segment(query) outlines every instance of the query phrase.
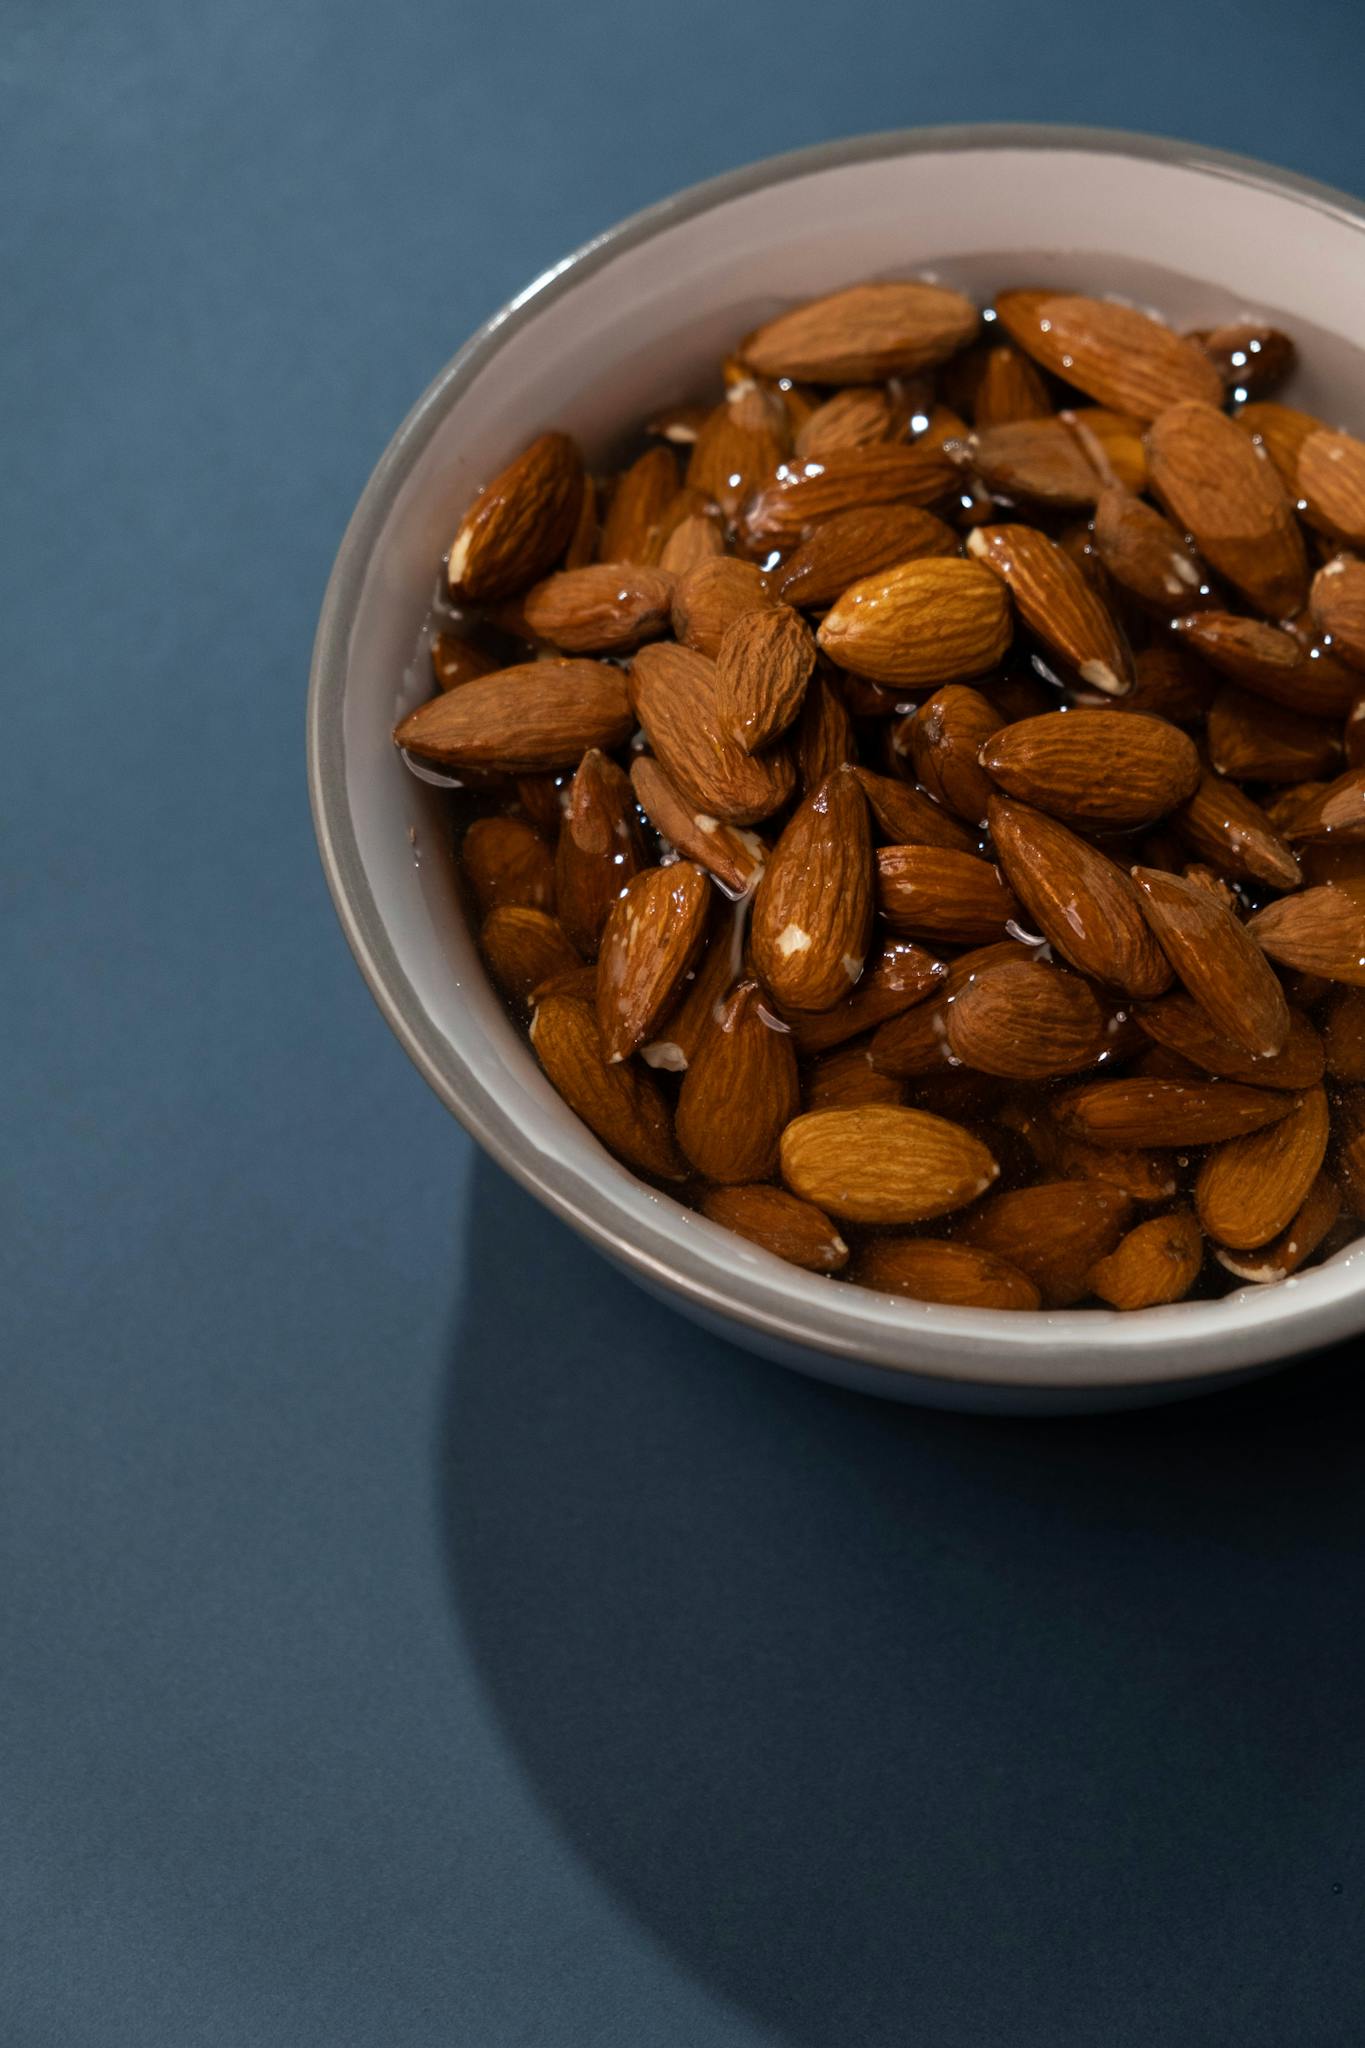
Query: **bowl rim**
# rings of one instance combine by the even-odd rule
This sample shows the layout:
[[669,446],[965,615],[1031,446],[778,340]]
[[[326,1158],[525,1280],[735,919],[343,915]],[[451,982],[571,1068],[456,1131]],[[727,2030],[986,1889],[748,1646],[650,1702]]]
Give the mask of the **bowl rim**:
[[[394,950],[366,876],[347,796],[343,713],[349,642],[373,551],[403,485],[444,417],[508,337],[587,276],[666,228],[758,190],[850,164],[921,154],[1002,150],[1084,152],[1177,166],[1289,197],[1365,232],[1365,203],[1334,187],[1248,157],[1164,136],[1076,125],[987,123],[933,126],[848,137],[762,159],[680,190],[609,227],[543,271],[488,318],[440,370],[403,419],[375,465],[344,532],[326,588],[313,646],[307,708],[307,768],[311,810],[322,865],[343,932],[379,1008],[418,1071],[481,1147],[552,1212],[653,1290],[678,1297],[703,1318],[738,1322],[757,1340],[860,1365],[866,1379],[884,1372],[889,1383],[916,1377],[969,1387],[1080,1391],[1215,1380],[1352,1333],[1365,1321],[1365,1293],[1359,1287],[1314,1300],[1314,1279],[1341,1269],[1315,1268],[1288,1288],[1259,1289],[1241,1329],[1196,1323],[1193,1311],[1226,1309],[1239,1295],[1129,1316],[1093,1308],[1019,1317],[1006,1311],[933,1308],[842,1285],[784,1300],[782,1288],[808,1279],[772,1260],[775,1278],[730,1266],[706,1251],[707,1236],[732,1237],[699,1217],[697,1242],[651,1251],[612,1221],[613,1192],[580,1168],[553,1163],[463,1060],[454,1041],[431,1021]],[[900,1314],[894,1324],[884,1317],[888,1299]]]

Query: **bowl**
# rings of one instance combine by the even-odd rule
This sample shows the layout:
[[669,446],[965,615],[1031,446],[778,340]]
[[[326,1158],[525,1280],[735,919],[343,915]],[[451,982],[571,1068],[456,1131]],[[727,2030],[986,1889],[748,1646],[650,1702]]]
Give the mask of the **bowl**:
[[365,489],[341,545],[321,612],[312,669],[307,742],[312,805],[325,873],[354,956],[402,1045],[445,1104],[497,1162],[611,1261],[704,1327],[787,1366],[875,1394],[957,1408],[1033,1413],[1138,1405],[1220,1387],[1365,1328],[1365,1255],[1354,1249],[1279,1285],[1128,1314],[1093,1309],[1027,1314],[921,1305],[796,1270],[641,1182],[615,1161],[552,1090],[483,971],[440,831],[441,799],[406,771],[388,738],[395,719],[430,692],[420,647],[439,560],[473,491],[541,428],[569,429],[594,459],[610,458],[628,427],[665,401],[699,395],[734,339],[792,301],[867,277],[918,274],[957,284],[982,299],[1009,282],[1122,294],[1188,328],[1256,312],[1290,329],[1303,344],[1303,366],[1287,397],[1334,420],[1365,420],[1365,358],[1347,337],[1365,334],[1365,205],[1301,178],[1245,159],[1162,139],[1068,128],[956,127],[859,138],[752,165],[667,199],[597,238],[531,284],[459,350],[400,426]]

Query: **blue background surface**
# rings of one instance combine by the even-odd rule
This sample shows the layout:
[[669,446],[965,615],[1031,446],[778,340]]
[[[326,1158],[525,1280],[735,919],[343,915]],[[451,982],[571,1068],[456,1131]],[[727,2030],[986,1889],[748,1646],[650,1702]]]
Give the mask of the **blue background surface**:
[[1365,2039],[1362,1390],[1344,1355],[1219,1402],[1107,1424],[989,1424],[883,1409],[803,1383],[698,1334],[598,1264],[475,1153],[391,1042],[340,940],[313,850],[302,772],[302,690],[329,560],[368,470],[411,399],[486,313],[562,252],[645,202],[743,160],[852,131],[960,119],[1063,119],[1189,135],[1365,191],[1356,5],[910,5],[450,6],[310,0],[8,0],[0,9],[0,317],[5,425],[0,471],[5,1079],[0,1667],[0,2036],[9,2048],[379,2048],[379,2044],[697,2044],[1317,2048]]

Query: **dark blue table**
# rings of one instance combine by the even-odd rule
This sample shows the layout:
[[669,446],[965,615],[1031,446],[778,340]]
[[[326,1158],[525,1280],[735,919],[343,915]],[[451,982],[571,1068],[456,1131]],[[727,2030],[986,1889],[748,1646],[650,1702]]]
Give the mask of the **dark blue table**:
[[698,1334],[599,1265],[475,1154],[390,1041],[339,938],[314,855],[301,774],[303,692],[312,626],[335,543],[372,462],[409,401],[474,324],[550,259],[638,205],[738,161],[848,131],[951,119],[1050,118],[1179,132],[1365,188],[1360,15],[1350,0],[1202,7],[791,5],[383,6],[304,0],[11,0],[0,12],[0,313],[7,422],[0,459],[0,628],[5,660],[5,1060],[0,1817],[0,2039],[10,2048],[752,2047],[1024,2048],[1333,2048],[1365,2039],[1365,1744],[1362,1739],[1365,1399],[1346,1356],[1220,1401],[1110,1424],[995,1425],[882,1409],[799,1382]]

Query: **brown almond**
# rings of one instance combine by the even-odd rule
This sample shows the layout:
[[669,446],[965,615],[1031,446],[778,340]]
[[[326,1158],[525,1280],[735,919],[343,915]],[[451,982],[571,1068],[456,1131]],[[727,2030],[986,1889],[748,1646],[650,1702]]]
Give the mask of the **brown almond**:
[[1053,410],[1046,386],[1032,362],[1015,348],[1003,344],[987,350],[972,401],[973,418],[978,432],[1023,421],[1047,418]]
[[1006,924],[1019,913],[1019,903],[995,866],[990,861],[932,846],[909,845],[882,847],[876,853],[878,907],[892,931],[902,936],[952,941],[969,946],[1004,937]]
[[881,504],[838,513],[822,521],[772,575],[776,591],[781,600],[796,607],[818,609],[833,602],[855,583],[901,563],[930,556],[951,556],[957,553],[958,538],[936,515],[916,505]]
[[707,870],[731,895],[742,896],[750,892],[762,871],[768,850],[754,833],[724,823],[709,814],[698,812],[682,795],[656,760],[646,755],[637,755],[631,763],[630,780],[637,802],[659,834],[687,858]]
[[1038,1288],[1022,1271],[992,1253],[952,1241],[921,1238],[882,1238],[869,1244],[860,1255],[856,1277],[861,1286],[944,1305],[1011,1310],[1035,1310],[1042,1304]]
[[1246,931],[1272,960],[1336,982],[1365,987],[1365,898],[1349,885],[1328,884],[1306,889],[1266,905],[1247,922]]
[[452,768],[497,769],[509,773],[535,773],[574,766],[589,747],[613,748],[628,738],[634,724],[624,676],[611,665],[587,660],[526,662],[474,680],[427,702],[397,725],[394,743],[424,759]]
[[1083,683],[1107,696],[1123,696],[1133,683],[1132,657],[1121,632],[1073,561],[1059,545],[1037,529],[1020,525],[993,525],[973,529],[967,540],[968,553],[1006,584],[1023,621],[1052,657]]
[[723,1010],[723,1003],[739,979],[740,953],[733,914],[727,911],[723,916],[713,912],[712,934],[691,974],[686,977],[676,1006],[661,1024],[657,1038],[642,1047],[641,1056],[647,1065],[666,1071],[680,1072],[686,1069]]
[[1263,321],[1243,321],[1223,325],[1192,336],[1215,364],[1226,390],[1243,399],[1260,397],[1283,382],[1296,367],[1297,352],[1290,336]]
[[908,941],[888,940],[868,963],[856,988],[844,1000],[821,1012],[784,1010],[780,1013],[791,1028],[799,1053],[815,1055],[838,1047],[944,989],[948,973],[947,965],[922,948]]
[[958,466],[943,450],[918,443],[911,446],[883,445],[831,455],[818,462],[791,461],[780,466],[773,480],[755,493],[744,510],[744,528],[750,542],[757,549],[790,547],[804,538],[818,522],[849,510],[894,504],[928,508],[956,490]]
[[655,530],[678,490],[678,473],[676,461],[669,447],[651,447],[618,478],[601,528],[598,550],[600,560],[646,565],[653,560]]
[[871,835],[866,802],[853,772],[841,767],[803,801],[781,835],[756,890],[751,923],[751,948],[757,972],[779,1004],[794,1010],[824,1011],[848,996],[862,974],[873,916]]
[[935,692],[906,723],[905,736],[916,775],[925,789],[945,808],[972,825],[982,825],[993,790],[991,780],[980,764],[981,749],[1005,721],[987,697],[965,685],[949,685]]
[[1315,575],[1310,594],[1310,605],[1314,622],[1321,633],[1330,638],[1333,651],[1357,670],[1365,671],[1365,562],[1341,554],[1324,565]]
[[482,603],[526,590],[560,558],[573,535],[581,503],[583,472],[580,454],[572,438],[562,433],[543,433],[491,480],[469,506],[451,544],[446,565],[448,590],[454,599]]
[[1332,991],[1325,1004],[1321,1024],[1326,1070],[1335,1080],[1352,1083],[1365,1083],[1365,995],[1355,988],[1339,987]]
[[1184,609],[1198,601],[1207,588],[1203,565],[1180,531],[1153,507],[1119,485],[1106,486],[1095,503],[1094,540],[1101,561],[1114,581],[1133,598],[1163,616],[1169,616],[1173,607]]
[[565,996],[585,1003],[595,1010],[597,970],[595,964],[555,968],[531,989],[527,1004],[532,1010],[542,1002],[554,997]]
[[601,563],[559,571],[533,588],[523,601],[526,620],[535,635],[567,653],[624,652],[666,633],[670,628],[673,578],[663,571],[632,564]]
[[779,396],[767,392],[749,379],[732,386],[725,400],[715,408],[701,428],[692,447],[687,470],[687,485],[704,493],[731,519],[745,499],[772,475],[789,451],[790,436],[786,412]]
[[870,386],[855,386],[835,393],[810,415],[795,438],[795,453],[800,461],[820,460],[830,454],[876,445],[891,440],[896,416],[890,399],[884,391]]
[[1000,1118],[1022,1137],[1039,1164],[1060,1178],[1097,1180],[1130,1196],[1133,1200],[1147,1203],[1169,1200],[1176,1192],[1177,1180],[1169,1154],[1151,1151],[1104,1149],[1064,1135],[1048,1117],[1022,1105],[1007,1105]]
[[1283,990],[1262,953],[1241,924],[1212,893],[1182,878],[1149,867],[1132,870],[1145,916],[1184,987],[1208,1015],[1216,1029],[1255,1056],[1268,1058],[1282,1051],[1289,1034],[1290,1014]]
[[1216,369],[1199,346],[1173,333],[1167,326],[1134,308],[1083,296],[1019,290],[998,295],[994,305],[1000,322],[1015,343],[1044,367],[1107,407],[1148,420],[1183,401],[1196,400],[1213,407],[1222,403],[1222,382]]
[[714,660],[727,630],[740,618],[764,610],[776,602],[758,565],[720,554],[704,559],[675,584],[672,603],[673,633],[684,645]]
[[1286,826],[1286,837],[1293,841],[1332,839],[1347,843],[1365,840],[1365,769],[1351,768],[1327,785],[1298,810],[1291,823]]
[[857,748],[851,719],[842,698],[827,674],[818,666],[808,686],[795,736],[801,786],[807,793],[815,789],[841,766],[857,761]]
[[704,1032],[687,1067],[678,1101],[676,1127],[678,1141],[691,1163],[709,1180],[719,1183],[742,1183],[768,1179],[777,1165],[779,1138],[799,1108],[799,1086],[795,1053],[789,1032],[774,1019],[767,1021],[762,989],[753,981],[744,981],[725,999],[710,1029]]
[[1306,438],[1323,427],[1323,422],[1310,414],[1274,401],[1254,401],[1239,407],[1234,417],[1235,423],[1264,453],[1293,497],[1297,498],[1297,470],[1299,452]]
[[1148,484],[1144,421],[1129,413],[1091,406],[1065,409],[1058,415],[1076,436],[1092,465],[1107,483],[1116,484],[1133,493],[1142,493]]
[[557,841],[562,815],[560,779],[551,773],[517,777],[515,783],[516,800],[532,826],[552,845]]
[[1201,769],[1197,752],[1187,735],[1166,721],[1139,713],[1117,718],[1107,711],[1076,710],[1049,713],[1002,728],[982,747],[980,761],[995,782],[1009,794],[1066,819],[1123,829],[1148,825],[1186,800],[1198,784]]
[[507,816],[492,816],[474,820],[462,838],[460,859],[483,916],[498,906],[523,906],[552,912],[555,902],[555,867],[553,850],[526,822]]
[[1341,762],[1341,742],[1334,725],[1253,696],[1231,684],[1224,684],[1209,710],[1207,731],[1210,762],[1218,774],[1241,781],[1293,783],[1332,775]]
[[1007,799],[993,797],[988,812],[992,840],[1003,869],[1030,919],[1065,960],[1085,974],[1134,996],[1156,996],[1170,985],[1171,969],[1148,927],[1130,877],[1103,853],[1043,813]]
[[901,1082],[872,1067],[866,1045],[849,1044],[831,1050],[815,1060],[808,1071],[803,1090],[803,1107],[808,1110],[836,1107],[851,1107],[874,1103],[900,1104],[905,1093]]
[[1303,878],[1293,851],[1262,810],[1237,785],[1205,772],[1192,798],[1171,818],[1173,826],[1187,846],[1219,870],[1285,890],[1297,888]]
[[1124,1236],[1114,1251],[1091,1267],[1086,1288],[1114,1308],[1131,1311],[1183,1300],[1196,1282],[1204,1260],[1204,1242],[1197,1219],[1189,1210],[1176,1210],[1142,1222]]
[[1260,1058],[1216,1027],[1205,1009],[1189,995],[1176,990],[1155,1002],[1139,1005],[1136,1015],[1142,1030],[1155,1041],[1214,1077],[1296,1092],[1317,1086],[1324,1072],[1324,1043],[1302,1012],[1291,1009],[1289,1033],[1279,1053]]
[[957,1240],[992,1253],[1025,1273],[1038,1289],[1047,1308],[1069,1307],[1084,1297],[1093,1265],[1115,1249],[1132,1214],[1132,1203],[1120,1190],[1088,1179],[1050,1182],[996,1194],[954,1227]]
[[1196,1204],[1201,1224],[1209,1236],[1236,1250],[1252,1250],[1264,1245],[1288,1227],[1315,1181],[1325,1158],[1329,1133],[1328,1109],[1324,1090],[1317,1088],[1296,1099],[1290,1113],[1273,1126],[1215,1147],[1203,1164],[1196,1183]]
[[652,1077],[633,1066],[607,1064],[591,1004],[573,997],[554,995],[537,1003],[530,1027],[531,1044],[549,1080],[570,1107],[609,1150],[638,1171],[654,1178],[673,1181],[686,1177],[675,1145],[667,1104]]
[[794,768],[787,754],[779,749],[751,758],[722,730],[716,665],[694,651],[668,643],[654,643],[639,651],[630,671],[631,700],[653,748],[670,779],[697,811],[730,824],[750,825],[780,809],[794,787]]
[[684,577],[706,560],[720,556],[724,550],[724,534],[718,519],[709,513],[695,513],[683,518],[671,531],[658,550],[659,567],[676,577]]
[[1053,1099],[1053,1113],[1062,1131],[1092,1144],[1128,1149],[1185,1148],[1224,1142],[1277,1121],[1293,1107],[1294,1096],[1227,1082],[1168,1080],[1143,1077],[1083,1082]]
[[1355,546],[1365,545],[1365,442],[1350,434],[1322,429],[1307,436],[1298,451],[1297,487],[1305,521],[1334,540]]
[[613,904],[636,874],[649,863],[636,819],[631,782],[615,762],[594,748],[585,754],[569,786],[555,860],[555,878],[559,918],[572,942],[586,955],[595,956],[602,930]]
[[701,869],[686,860],[646,870],[635,877],[612,906],[603,931],[596,978],[596,1010],[603,1048],[609,1064],[623,1060],[644,1043],[675,1001],[686,976],[695,964],[705,940],[711,896],[708,879]]
[[1079,440],[1062,420],[1037,418],[979,429],[970,442],[972,467],[994,496],[1010,502],[1023,501],[1051,511],[1092,507],[1104,484]]
[[812,633],[796,611],[785,605],[751,612],[735,621],[723,637],[716,664],[716,713],[723,732],[749,754],[782,734],[798,716],[815,662],[816,650]]
[[1341,1191],[1328,1175],[1320,1174],[1290,1224],[1280,1236],[1253,1252],[1238,1252],[1215,1246],[1215,1256],[1222,1267],[1244,1281],[1259,1284],[1279,1282],[1298,1270],[1322,1243],[1337,1221],[1342,1209]]
[[976,852],[976,840],[942,805],[900,779],[876,774],[861,768],[856,771],[880,833],[888,842],[934,845],[968,854]]
[[1107,1018],[1090,985],[1075,974],[1034,959],[994,964],[976,973],[947,1005],[946,1028],[950,1050],[956,1059],[977,1070],[1010,1079],[1040,1080],[1078,1072],[1097,1063],[1108,1043]]
[[1155,418],[1147,436],[1151,484],[1162,505],[1181,528],[1191,534],[1205,560],[1258,610],[1273,620],[1286,617],[1302,608],[1307,590],[1307,561],[1293,501],[1272,464],[1213,401],[1206,404],[1176,404]]
[[1305,648],[1295,635],[1258,621],[1227,613],[1202,611],[1174,621],[1181,640],[1214,668],[1257,695],[1307,715],[1341,717],[1349,711],[1359,689],[1359,676],[1325,649]]
[[998,579],[975,563],[948,557],[912,561],[861,580],[846,590],[827,614],[819,630],[819,644],[832,659],[857,674],[878,682],[924,688],[977,676],[1000,661],[1009,646],[1013,627],[1008,596]]
[[915,1223],[946,1214],[976,1199],[997,1178],[998,1168],[987,1148],[966,1129],[922,1110],[876,1104],[850,1108],[819,1110],[796,1117],[781,1134],[782,1179],[796,1193],[837,1217],[863,1223]]
[[907,375],[936,366],[972,340],[980,323],[975,307],[960,293],[944,287],[909,281],[859,284],[796,306],[766,323],[746,338],[739,353],[749,366],[763,375],[821,384],[875,384],[895,375]]
[[1131,691],[1114,702],[1114,708],[1126,713],[1142,712],[1157,716],[1179,725],[1198,725],[1204,721],[1218,686],[1218,679],[1191,654],[1179,646],[1167,643],[1144,648],[1134,655],[1135,682]]
[[433,677],[436,688],[441,691],[451,690],[496,670],[498,663],[468,641],[448,632],[438,632],[432,637],[431,650]]
[[1030,957],[1027,949],[1015,941],[1001,940],[968,950],[947,964],[947,974],[930,999],[918,1004],[907,1012],[891,1016],[875,1030],[868,1050],[872,1063],[880,1071],[905,1079],[942,1079],[952,1059],[947,1037],[948,1002],[984,967],[997,960],[1012,960]]
[[820,1209],[768,1183],[708,1188],[700,1203],[702,1214],[789,1263],[815,1273],[833,1273],[841,1270],[848,1262],[848,1248],[828,1217]]
[[509,904],[494,908],[485,919],[479,934],[480,947],[492,975],[505,995],[518,1004],[525,1004],[533,991],[553,976],[577,969],[582,964],[559,923],[545,911],[527,906]]

